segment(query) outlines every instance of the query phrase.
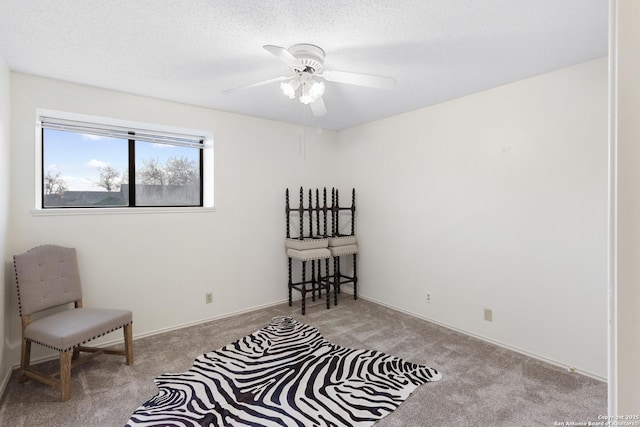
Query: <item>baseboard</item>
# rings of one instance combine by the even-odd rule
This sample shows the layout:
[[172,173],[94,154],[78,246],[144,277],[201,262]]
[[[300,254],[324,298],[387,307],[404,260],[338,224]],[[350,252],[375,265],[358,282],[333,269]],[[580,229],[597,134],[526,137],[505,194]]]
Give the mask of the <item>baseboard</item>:
[[14,369],[10,366],[5,372],[1,382],[0,383],[0,398],[3,396],[10,379],[11,376]]
[[[371,302],[425,321],[435,324],[460,333],[506,349],[532,358],[564,369],[570,372],[579,374],[602,382],[607,383],[607,378],[601,376],[588,371],[582,370],[548,358],[501,342],[439,321],[427,317],[377,300],[363,295],[359,293],[357,297]],[[342,290],[348,294],[353,294],[353,290],[348,288]]]

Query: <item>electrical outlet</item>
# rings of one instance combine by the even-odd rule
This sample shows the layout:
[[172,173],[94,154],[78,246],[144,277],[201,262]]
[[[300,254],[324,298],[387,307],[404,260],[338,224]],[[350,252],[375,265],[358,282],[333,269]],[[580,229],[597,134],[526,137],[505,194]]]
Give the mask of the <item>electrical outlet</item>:
[[491,322],[492,320],[492,310],[490,309],[485,308],[484,311],[484,320],[487,321]]
[[427,303],[431,303],[432,301],[432,293],[430,291],[426,291],[426,301]]
[[206,304],[211,304],[213,300],[213,296],[211,292],[205,294],[205,300]]

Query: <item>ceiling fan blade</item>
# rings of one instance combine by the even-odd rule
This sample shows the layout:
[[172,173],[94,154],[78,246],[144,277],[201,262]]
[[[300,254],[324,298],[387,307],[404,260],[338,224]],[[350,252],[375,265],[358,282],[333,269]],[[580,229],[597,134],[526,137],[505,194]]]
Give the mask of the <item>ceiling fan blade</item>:
[[263,48],[284,62],[288,66],[298,71],[301,71],[305,69],[305,65],[304,65],[294,56],[285,48],[273,45],[264,45]]
[[246,89],[251,88],[257,87],[275,82],[280,82],[288,79],[292,77],[283,76],[279,76],[281,77],[278,77],[254,83],[233,88],[224,90],[223,89],[222,93],[228,93]]
[[371,75],[356,73],[331,70],[326,70],[317,76],[331,82],[343,83],[368,87],[389,90],[396,86],[396,80],[390,77]]
[[314,116],[319,117],[323,116],[327,114],[327,110],[324,102],[322,97],[317,98],[313,103],[309,104],[312,112]]

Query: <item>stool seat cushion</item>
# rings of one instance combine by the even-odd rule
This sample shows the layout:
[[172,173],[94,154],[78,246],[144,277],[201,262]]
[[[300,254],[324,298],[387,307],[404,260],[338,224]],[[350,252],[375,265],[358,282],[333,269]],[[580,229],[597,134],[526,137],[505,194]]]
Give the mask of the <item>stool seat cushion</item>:
[[33,321],[24,329],[24,335],[27,339],[58,351],[66,351],[104,334],[118,329],[132,322],[132,312],[125,310],[93,308],[75,308],[62,311],[38,320]]
[[342,256],[347,255],[356,254],[358,250],[358,249],[357,245],[344,245],[346,246],[342,246],[330,247],[328,248],[330,252],[332,257]]
[[328,244],[330,247],[351,245],[355,245],[357,244],[357,240],[355,235],[353,236],[346,236],[330,237],[328,240]]
[[302,261],[308,261],[312,260],[330,258],[332,253],[326,248],[322,248],[302,250],[293,249],[289,248],[291,249],[287,249],[287,257]]
[[328,245],[329,239],[325,238],[313,238],[299,239],[287,238],[285,241],[285,246],[287,249],[304,250],[314,249],[321,248],[326,248]]

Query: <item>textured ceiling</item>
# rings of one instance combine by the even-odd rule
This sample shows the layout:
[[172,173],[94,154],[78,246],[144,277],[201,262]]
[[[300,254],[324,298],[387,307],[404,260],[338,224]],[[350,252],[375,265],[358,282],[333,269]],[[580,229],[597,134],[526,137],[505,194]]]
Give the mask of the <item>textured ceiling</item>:
[[[376,0],[322,1],[288,0],[0,0],[0,54],[13,71],[26,73],[243,114],[328,129],[342,129],[424,107],[606,55],[608,46],[608,2],[604,0]],[[398,80],[397,88],[387,91],[327,82],[324,100],[329,113],[320,119],[312,116],[308,107],[283,96],[277,83],[225,94],[223,90],[291,73],[285,65],[261,47],[266,44],[288,47],[297,43],[313,43],[326,50],[325,69],[391,76]]]

